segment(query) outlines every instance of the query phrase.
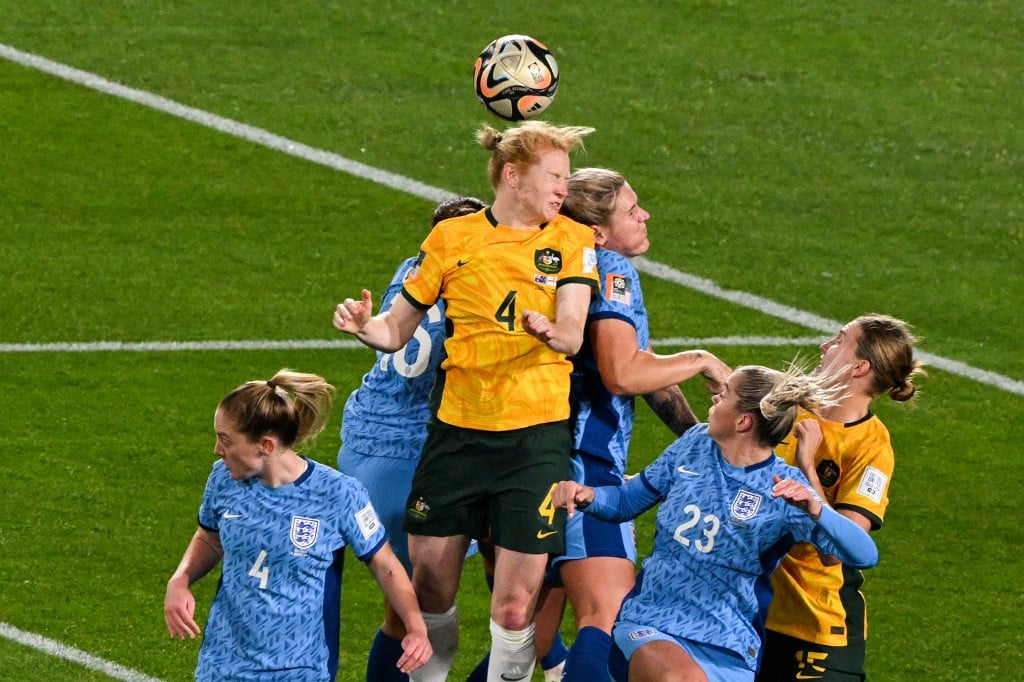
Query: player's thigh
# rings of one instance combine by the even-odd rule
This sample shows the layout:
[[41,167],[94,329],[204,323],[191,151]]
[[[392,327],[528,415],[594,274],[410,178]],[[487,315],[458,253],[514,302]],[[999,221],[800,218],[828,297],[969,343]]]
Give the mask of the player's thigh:
[[470,538],[466,536],[457,536],[445,537],[409,535],[411,557],[413,565],[413,584],[422,610],[431,613],[445,612],[454,603]]
[[577,627],[592,626],[610,632],[624,597],[633,587],[635,580],[635,566],[629,559],[609,557],[593,557],[589,558],[560,562],[559,566],[563,583],[577,623]]
[[621,656],[613,655],[613,663],[617,657],[627,662],[629,680],[661,680],[675,682],[713,680],[717,682],[754,682],[754,672],[748,668],[745,659],[737,653],[717,646],[703,644],[669,634],[641,624],[621,621],[614,626],[612,634],[615,648]]
[[708,682],[707,675],[697,662],[677,643],[664,640],[656,640],[648,643],[637,649],[629,659],[629,682]]

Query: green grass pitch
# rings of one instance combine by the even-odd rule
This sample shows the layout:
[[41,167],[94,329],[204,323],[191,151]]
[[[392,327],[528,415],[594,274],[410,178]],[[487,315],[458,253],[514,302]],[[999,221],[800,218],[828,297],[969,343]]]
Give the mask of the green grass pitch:
[[[1021,4],[1007,1],[668,2],[655,0],[518,5],[442,0],[438,2],[156,3],[0,0],[0,44],[447,191],[490,197],[475,128],[491,119],[472,94],[471,67],[480,48],[504,33],[528,33],[548,44],[559,61],[563,81],[545,120],[596,127],[574,164],[609,166],[625,173],[651,215],[652,261],[822,317],[844,321],[871,310],[900,316],[915,325],[923,351],[1004,377],[1012,388],[1024,380],[1024,108]],[[329,322],[334,303],[366,286],[379,293],[400,260],[414,253],[427,229],[432,202],[0,58],[0,274],[0,344],[243,340],[338,339]],[[213,449],[212,410],[225,391],[285,366],[324,374],[347,396],[373,359],[369,349],[1,352],[0,622],[162,681],[190,679],[199,643],[170,641],[161,619],[164,586],[192,532]],[[914,407],[875,403],[893,435],[897,464],[885,527],[876,537],[883,557],[866,581],[869,616],[868,674],[874,681],[1005,680],[1024,666],[1021,509],[1024,400],[1020,392],[933,368]],[[819,331],[649,276],[643,280],[655,339],[819,335]],[[341,680],[359,680],[370,639],[380,619],[380,598],[366,568],[351,560],[345,572]],[[104,680],[109,676],[0,637],[0,680]],[[463,679],[487,645],[487,595],[477,559],[469,561],[460,598],[464,638],[452,679]],[[814,345],[767,346],[709,345],[729,363],[781,365],[798,353],[814,357]],[[671,436],[640,406],[632,460],[637,469],[659,453]],[[308,455],[334,463],[341,400],[331,426]],[[204,617],[217,581],[211,574],[195,590]],[[698,385],[684,387],[699,413],[706,413],[708,397]],[[640,553],[650,548],[651,518],[638,524]]]

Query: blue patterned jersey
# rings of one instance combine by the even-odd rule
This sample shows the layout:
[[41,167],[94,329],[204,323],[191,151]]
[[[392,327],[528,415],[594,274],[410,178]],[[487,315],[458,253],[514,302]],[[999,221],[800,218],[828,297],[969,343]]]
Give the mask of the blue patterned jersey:
[[615,396],[608,391],[601,379],[589,336],[589,327],[596,321],[604,319],[619,319],[635,327],[639,349],[647,349],[650,340],[647,316],[637,270],[625,256],[607,249],[597,249],[597,260],[600,283],[600,294],[590,304],[583,346],[574,359],[573,395],[575,420],[574,448],[615,464],[620,474],[625,472],[628,449],[633,427],[634,411],[634,396]]
[[764,612],[771,597],[769,576],[789,548],[797,541],[810,541],[829,553],[856,560],[831,540],[829,533],[863,549],[866,563],[878,560],[867,556],[876,549],[867,534],[832,510],[824,507],[820,521],[816,523],[807,513],[771,495],[774,475],[807,483],[803,474],[774,455],[759,464],[741,468],[730,465],[707,433],[706,423],[689,429],[638,476],[621,487],[601,488],[587,512],[612,521],[635,516],[662,499],[657,515],[654,548],[646,560],[633,591],[623,603],[618,620],[642,624],[677,637],[730,649],[743,657],[752,671],[756,669],[762,644]]
[[[418,459],[426,436],[426,424],[430,415],[429,395],[434,382],[436,370],[444,356],[445,325],[443,300],[439,300],[437,304],[429,308],[422,322],[404,348],[394,353],[377,352],[375,365],[364,375],[360,387],[350,394],[344,406],[341,434],[342,447],[363,455]],[[400,264],[382,299],[380,311],[389,309],[395,296],[401,291],[402,284],[415,263],[415,257]]]
[[199,525],[218,534],[224,551],[220,584],[210,610],[196,672],[196,680],[332,680],[336,673],[343,550],[347,544],[360,559],[366,561],[385,543],[385,533],[361,483],[329,467],[307,459],[308,468],[296,482],[271,489],[255,478],[241,481],[232,480],[222,460],[215,463],[207,483],[199,513]]

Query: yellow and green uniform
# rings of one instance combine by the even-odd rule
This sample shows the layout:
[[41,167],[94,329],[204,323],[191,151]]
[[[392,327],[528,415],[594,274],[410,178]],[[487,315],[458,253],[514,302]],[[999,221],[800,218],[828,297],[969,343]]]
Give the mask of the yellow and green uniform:
[[520,318],[523,309],[538,311],[555,321],[556,288],[568,283],[583,283],[597,289],[597,272],[592,230],[561,215],[536,230],[518,230],[500,224],[488,210],[441,222],[431,231],[421,247],[418,268],[405,282],[403,294],[412,305],[425,310],[442,297],[447,305],[446,356],[438,379],[443,385],[437,418],[450,425],[480,430],[503,431],[568,419],[569,412],[569,375],[573,364],[565,357],[522,329]]
[[[807,543],[799,543],[792,548],[771,577],[774,595],[769,608],[766,625],[770,633],[779,633],[803,642],[819,645],[813,661],[805,661],[807,674],[816,668],[863,673],[864,643],[867,633],[865,601],[860,591],[863,580],[863,572],[841,565],[823,566],[816,549]],[[894,455],[887,429],[877,417],[870,413],[866,417],[856,422],[846,424],[818,419],[824,437],[815,455],[815,467],[828,503],[837,510],[854,510],[869,519],[873,531],[881,527],[888,502],[888,490],[894,467]],[[796,438],[792,434],[775,450],[789,464],[795,464]],[[796,421],[816,417],[802,412]]]

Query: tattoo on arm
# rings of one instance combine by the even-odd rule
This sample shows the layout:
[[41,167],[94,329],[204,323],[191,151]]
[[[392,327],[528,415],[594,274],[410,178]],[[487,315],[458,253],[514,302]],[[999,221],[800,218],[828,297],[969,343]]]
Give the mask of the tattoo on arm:
[[699,422],[682,392],[678,387],[671,387],[643,396],[653,411],[677,436],[681,436],[685,431]]

